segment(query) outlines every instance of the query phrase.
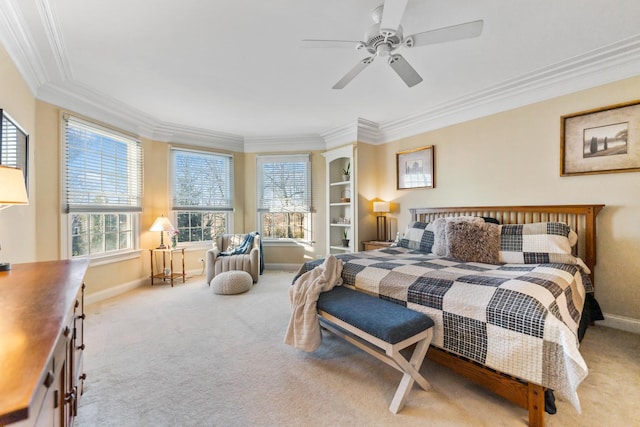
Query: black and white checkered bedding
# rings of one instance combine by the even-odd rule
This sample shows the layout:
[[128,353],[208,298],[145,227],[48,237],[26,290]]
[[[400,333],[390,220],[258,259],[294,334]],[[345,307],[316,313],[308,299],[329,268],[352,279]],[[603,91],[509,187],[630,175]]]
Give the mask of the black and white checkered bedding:
[[[435,321],[433,345],[462,356],[504,373],[554,390],[580,410],[576,388],[589,372],[579,350],[577,333],[586,293],[592,291],[588,275],[584,274],[579,265],[553,263],[541,264],[493,264],[467,263],[401,247],[393,247],[374,251],[337,255],[344,263],[342,275],[345,285],[383,298],[429,315]],[[299,274],[312,269],[324,260],[316,260],[302,265]]]

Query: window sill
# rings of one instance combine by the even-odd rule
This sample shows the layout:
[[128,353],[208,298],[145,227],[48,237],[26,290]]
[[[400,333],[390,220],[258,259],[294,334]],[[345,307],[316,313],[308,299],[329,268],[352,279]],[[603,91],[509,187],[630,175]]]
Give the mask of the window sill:
[[89,258],[89,267],[99,266],[128,260],[133,259],[140,258],[142,250],[138,249],[139,250],[134,250],[105,255],[101,255],[92,257],[77,257],[73,258],[75,259]]
[[176,249],[180,249],[184,248],[185,252],[190,252],[201,251],[210,249],[214,246],[213,245],[211,241],[207,241],[205,242],[189,243],[185,243],[181,244],[179,242]]

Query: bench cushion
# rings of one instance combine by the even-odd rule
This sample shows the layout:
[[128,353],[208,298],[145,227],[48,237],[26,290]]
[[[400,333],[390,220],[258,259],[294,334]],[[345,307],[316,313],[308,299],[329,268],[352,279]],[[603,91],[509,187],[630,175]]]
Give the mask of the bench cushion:
[[413,336],[433,326],[434,322],[427,315],[388,301],[341,286],[336,286],[330,291],[321,293],[317,302],[317,308],[373,336],[391,344],[395,344]]

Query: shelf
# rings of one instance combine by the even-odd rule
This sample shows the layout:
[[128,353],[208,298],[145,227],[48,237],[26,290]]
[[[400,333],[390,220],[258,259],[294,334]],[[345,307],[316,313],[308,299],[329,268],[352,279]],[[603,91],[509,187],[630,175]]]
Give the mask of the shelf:
[[328,185],[332,186],[341,186],[348,185],[350,184],[350,180],[347,181],[333,182]]
[[330,206],[350,206],[351,204],[351,202],[334,202],[330,203]]
[[353,224],[337,223],[330,223],[330,226],[335,227],[351,227],[352,225]]
[[330,249],[337,250],[347,251],[351,252],[351,248],[350,247],[338,246],[330,246]]

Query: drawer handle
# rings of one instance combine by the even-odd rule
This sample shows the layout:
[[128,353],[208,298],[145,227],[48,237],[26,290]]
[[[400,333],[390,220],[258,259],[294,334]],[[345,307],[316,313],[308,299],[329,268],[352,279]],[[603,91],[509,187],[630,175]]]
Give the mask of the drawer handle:
[[43,383],[46,388],[49,388],[53,383],[55,379],[55,375],[54,375],[53,371],[48,371],[45,377],[44,383]]
[[84,313],[76,317],[79,319],[82,319],[83,321],[86,317],[86,314]]
[[85,348],[85,344],[82,344],[82,345],[75,347],[79,350],[84,350]]
[[83,373],[83,374],[79,376],[79,380],[83,380],[82,381],[86,380],[87,376],[86,373]]
[[64,328],[63,333],[64,336],[67,337],[69,336],[71,331],[69,327],[68,326]]

